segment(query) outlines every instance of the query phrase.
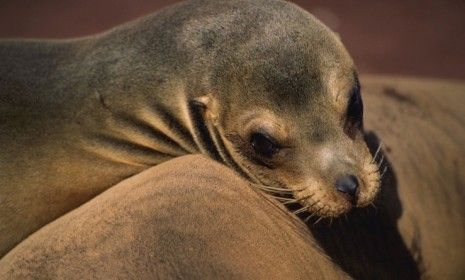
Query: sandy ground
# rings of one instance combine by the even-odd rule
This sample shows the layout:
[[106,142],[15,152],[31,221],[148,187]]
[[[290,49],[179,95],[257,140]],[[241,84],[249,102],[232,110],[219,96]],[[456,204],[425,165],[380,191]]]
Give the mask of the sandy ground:
[[[465,79],[465,1],[457,0],[442,1],[426,0],[403,1],[399,0],[382,1],[360,0],[355,1],[321,0],[308,1],[304,0],[293,0],[297,3],[313,13],[340,34],[362,73],[378,73],[403,74],[418,76],[441,77]],[[71,1],[45,0],[39,1],[17,0],[1,0],[0,5],[0,37],[43,37],[62,38],[93,34],[142,15],[150,13],[178,1],[170,0],[81,0]]]

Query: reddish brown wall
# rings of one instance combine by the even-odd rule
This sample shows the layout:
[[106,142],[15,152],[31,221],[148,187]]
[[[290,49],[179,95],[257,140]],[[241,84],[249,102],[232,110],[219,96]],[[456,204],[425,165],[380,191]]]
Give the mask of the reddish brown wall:
[[[436,0],[412,0],[408,1],[398,0],[381,1],[363,0],[317,0],[313,1],[295,0],[295,2],[312,12],[338,32],[353,56],[361,72],[374,72],[457,78],[465,79],[465,1],[459,0],[440,1]],[[172,0],[43,0],[39,1],[25,0],[0,0],[0,37],[51,37],[56,38],[71,37],[95,33],[139,16],[152,12],[176,1]]]

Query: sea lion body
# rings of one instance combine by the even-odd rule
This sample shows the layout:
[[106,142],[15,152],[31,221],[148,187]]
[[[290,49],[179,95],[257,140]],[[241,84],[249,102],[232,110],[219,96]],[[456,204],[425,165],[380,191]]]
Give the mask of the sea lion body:
[[[465,213],[465,190],[465,146],[465,112],[462,107],[465,102],[465,83],[460,81],[433,79],[372,76],[364,77],[365,100],[367,104],[366,125],[367,130],[374,131],[383,143],[386,158],[391,163],[382,192],[376,205],[386,210],[418,265],[423,279],[463,279],[465,275]],[[354,223],[353,227],[365,231],[366,229]],[[361,216],[354,216],[354,220]]]
[[[63,41],[1,41],[0,46],[0,157],[0,257],[31,233],[124,179],[169,159],[187,154],[201,153],[224,163],[266,190],[291,195],[304,206],[304,210],[323,216],[336,216],[356,206],[363,206],[371,202],[379,187],[380,173],[363,140],[362,129],[362,108],[357,77],[353,63],[337,36],[309,14],[292,4],[279,1],[188,1],[156,14],[116,28],[97,36]],[[337,191],[334,185],[340,176],[352,178],[349,185],[343,180]],[[346,192],[351,191],[349,200]]]
[[349,279],[348,275],[336,267],[317,246],[305,226],[276,202],[265,198],[250,187],[247,182],[225,166],[199,155],[189,155],[171,160],[146,170],[116,185],[85,204],[45,226],[24,241],[0,260],[0,279],[7,279],[214,279],[242,279],[246,278],[261,279],[279,278],[306,279],[310,276],[325,279]]

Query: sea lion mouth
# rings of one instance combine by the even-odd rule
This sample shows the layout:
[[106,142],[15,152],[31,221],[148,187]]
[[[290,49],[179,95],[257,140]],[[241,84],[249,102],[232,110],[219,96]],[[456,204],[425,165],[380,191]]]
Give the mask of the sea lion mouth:
[[[308,177],[302,181],[278,180],[266,173],[252,173],[256,175],[260,175],[250,182],[255,188],[259,190],[284,204],[290,210],[301,218],[306,222],[312,217],[321,218],[335,218],[350,211],[355,208],[360,208],[368,206],[372,204],[380,188],[382,175],[380,172],[382,161],[368,153],[355,175],[344,175],[339,177],[335,176],[333,184],[329,184],[327,179],[317,177]],[[354,194],[349,194],[342,188],[349,183],[349,189],[351,181],[356,182],[357,188]]]
[[[325,218],[335,218],[350,211],[355,208],[365,207],[372,204],[380,188],[382,173],[380,173],[380,166],[382,162],[371,156],[371,154],[367,154],[361,165],[360,170],[353,175],[334,176],[334,184],[329,184],[327,179],[316,177],[308,177],[303,181],[291,183],[279,182],[272,180],[268,177],[260,176],[260,181],[252,183],[253,186],[276,199],[285,205],[295,214],[307,221],[312,217]],[[352,184],[357,184],[357,189],[352,193],[342,188],[350,188]]]
[[317,216],[323,218],[331,218],[339,216],[351,210],[355,205],[348,200],[341,197],[335,200],[330,198],[330,194],[322,191],[312,191],[308,188],[301,191],[294,192],[294,196],[298,202],[300,206],[297,210],[293,211],[294,214],[298,215],[305,212],[309,214],[305,220],[306,221],[312,217]]
[[[302,216],[305,222],[315,216],[319,219],[326,218],[334,218],[350,211],[355,208],[361,208],[372,204],[380,188],[381,183],[381,179],[384,174],[380,172],[383,160],[372,157],[370,153],[362,165],[361,172],[357,177],[350,175],[340,176],[336,181],[335,186],[331,186],[321,179],[320,180],[313,178],[309,179],[305,182],[306,187],[296,187],[292,189],[292,194],[294,198],[283,203],[287,204],[295,204],[292,208],[294,214]],[[354,185],[358,188],[348,195],[347,187],[350,191]]]

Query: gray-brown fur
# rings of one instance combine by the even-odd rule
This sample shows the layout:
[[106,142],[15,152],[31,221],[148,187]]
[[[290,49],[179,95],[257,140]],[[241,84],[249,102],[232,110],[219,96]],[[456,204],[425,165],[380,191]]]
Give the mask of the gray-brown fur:
[[[345,112],[351,90],[357,85],[353,63],[337,37],[308,13],[292,4],[279,1],[236,1],[189,1],[96,36],[64,41],[9,40],[0,42],[0,165],[0,257],[36,230],[124,179],[169,159],[187,154],[202,153],[223,162],[258,184],[289,190],[308,210],[322,216],[337,216],[353,206],[333,188],[335,177],[345,173],[353,173],[360,178],[360,193],[357,206],[367,205],[373,198],[379,186],[379,173],[358,129],[352,139],[344,133]],[[279,165],[269,168],[252,160],[248,138],[251,125],[244,120],[251,111],[259,114],[255,121],[283,129],[288,146],[280,155]]]

